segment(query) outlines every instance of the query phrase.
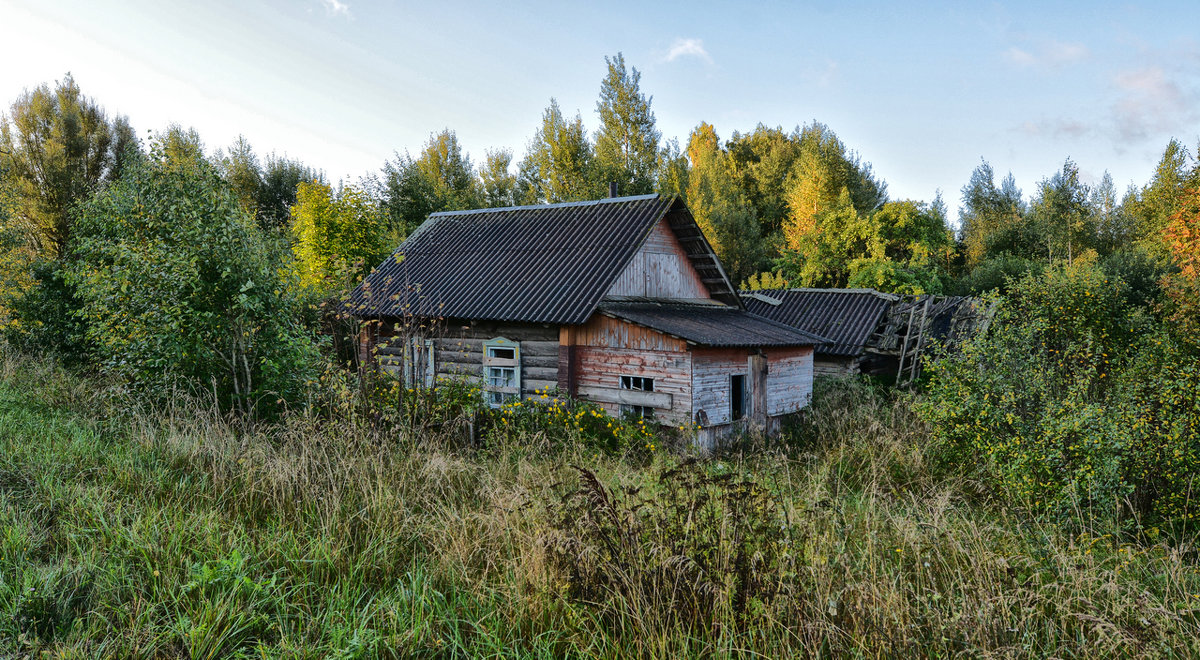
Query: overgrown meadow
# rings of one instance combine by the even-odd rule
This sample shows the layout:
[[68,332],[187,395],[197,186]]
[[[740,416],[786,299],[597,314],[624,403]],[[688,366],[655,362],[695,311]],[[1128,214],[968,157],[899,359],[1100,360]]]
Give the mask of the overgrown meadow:
[[786,442],[747,442],[725,454],[701,459],[676,452],[649,451],[637,430],[615,443],[563,419],[597,419],[593,414],[505,411],[468,447],[457,427],[462,400],[434,402],[411,398],[390,421],[348,410],[331,417],[297,412],[276,423],[247,425],[201,400],[181,399],[165,408],[140,409],[104,383],[7,351],[0,365],[0,642],[6,654],[63,657],[537,657],[1036,656],[1040,657],[1189,656],[1199,651],[1200,579],[1190,536],[1145,540],[1103,524],[1064,524],[999,505],[980,494],[985,488],[962,471],[940,468],[928,425],[913,414],[911,396],[891,397],[852,382],[822,384],[811,414],[794,424]]

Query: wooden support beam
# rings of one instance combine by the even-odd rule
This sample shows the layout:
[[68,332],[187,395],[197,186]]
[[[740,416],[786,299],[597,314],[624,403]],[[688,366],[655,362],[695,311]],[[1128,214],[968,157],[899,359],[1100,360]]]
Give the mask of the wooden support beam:
[[577,388],[577,396],[582,399],[610,403],[630,405],[648,406],[658,409],[670,410],[674,399],[671,394],[654,392],[648,392],[589,386]]

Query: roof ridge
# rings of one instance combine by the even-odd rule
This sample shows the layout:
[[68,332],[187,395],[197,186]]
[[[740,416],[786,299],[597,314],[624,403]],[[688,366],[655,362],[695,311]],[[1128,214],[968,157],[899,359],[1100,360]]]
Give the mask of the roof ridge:
[[538,210],[589,206],[602,204],[641,201],[660,197],[659,193],[650,193],[641,195],[620,197],[612,197],[590,200],[549,204],[537,204],[491,208],[473,209],[450,211],[442,211],[429,214],[427,218],[495,213],[522,210]]

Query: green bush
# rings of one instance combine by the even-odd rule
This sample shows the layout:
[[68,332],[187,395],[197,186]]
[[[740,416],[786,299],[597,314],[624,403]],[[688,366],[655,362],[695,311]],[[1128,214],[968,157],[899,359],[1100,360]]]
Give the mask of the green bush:
[[1005,291],[1010,281],[1018,279],[1027,273],[1041,273],[1045,267],[1039,262],[1005,253],[1001,253],[986,259],[956,282],[954,288],[958,295],[976,295],[991,291]]
[[1063,511],[1081,505],[1112,509],[1130,490],[1122,477],[1122,450],[1118,426],[1105,407],[1114,369],[1130,345],[1133,321],[1126,301],[1126,284],[1108,279],[1096,266],[1080,265],[1073,268],[1050,270],[1043,276],[1028,274],[1013,283],[987,335],[966,342],[961,352],[930,363],[928,396],[917,405],[941,445],[945,459],[956,464],[974,466],[986,482],[1009,500],[1037,509]]
[[1126,449],[1127,459],[1125,471],[1132,490],[1130,501],[1137,512],[1155,521],[1177,521],[1190,527],[1196,521],[1200,465],[1200,357],[1165,330],[1144,336],[1136,345],[1131,363],[1120,375],[1116,382],[1112,414]]
[[225,408],[264,414],[300,397],[313,372],[315,353],[313,339],[297,322],[300,304],[282,266],[285,247],[269,241],[208,162],[180,163],[154,148],[150,156],[130,165],[125,176],[80,207],[67,282],[76,289],[88,339],[95,347],[100,368],[123,378],[141,393],[162,400],[174,387],[213,392]]
[[56,260],[37,260],[29,266],[30,284],[23,290],[10,296],[6,302],[11,314],[10,323],[4,326],[4,336],[10,345],[30,353],[52,353],[65,364],[74,365],[84,364],[93,357],[93,348],[87,337],[86,326],[76,314],[80,303],[75,287],[66,278],[64,262]]

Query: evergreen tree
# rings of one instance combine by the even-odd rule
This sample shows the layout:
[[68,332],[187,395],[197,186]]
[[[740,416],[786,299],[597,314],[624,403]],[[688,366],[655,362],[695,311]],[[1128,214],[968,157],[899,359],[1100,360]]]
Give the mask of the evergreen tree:
[[564,118],[556,100],[551,99],[550,105],[544,112],[541,126],[528,146],[526,155],[520,164],[519,187],[523,203],[552,203],[587,200],[599,196],[600,187],[594,184],[592,173],[593,152],[579,114],[570,123]]
[[640,73],[635,67],[627,71],[623,55],[618,53],[614,59],[605,58],[607,74],[602,82],[597,109],[600,119],[600,126],[595,139],[595,173],[602,188],[610,182],[616,182],[621,195],[634,195],[648,193],[654,189],[655,173],[658,165],[661,134],[655,127],[655,118],[651,108],[651,99],[640,91]]

